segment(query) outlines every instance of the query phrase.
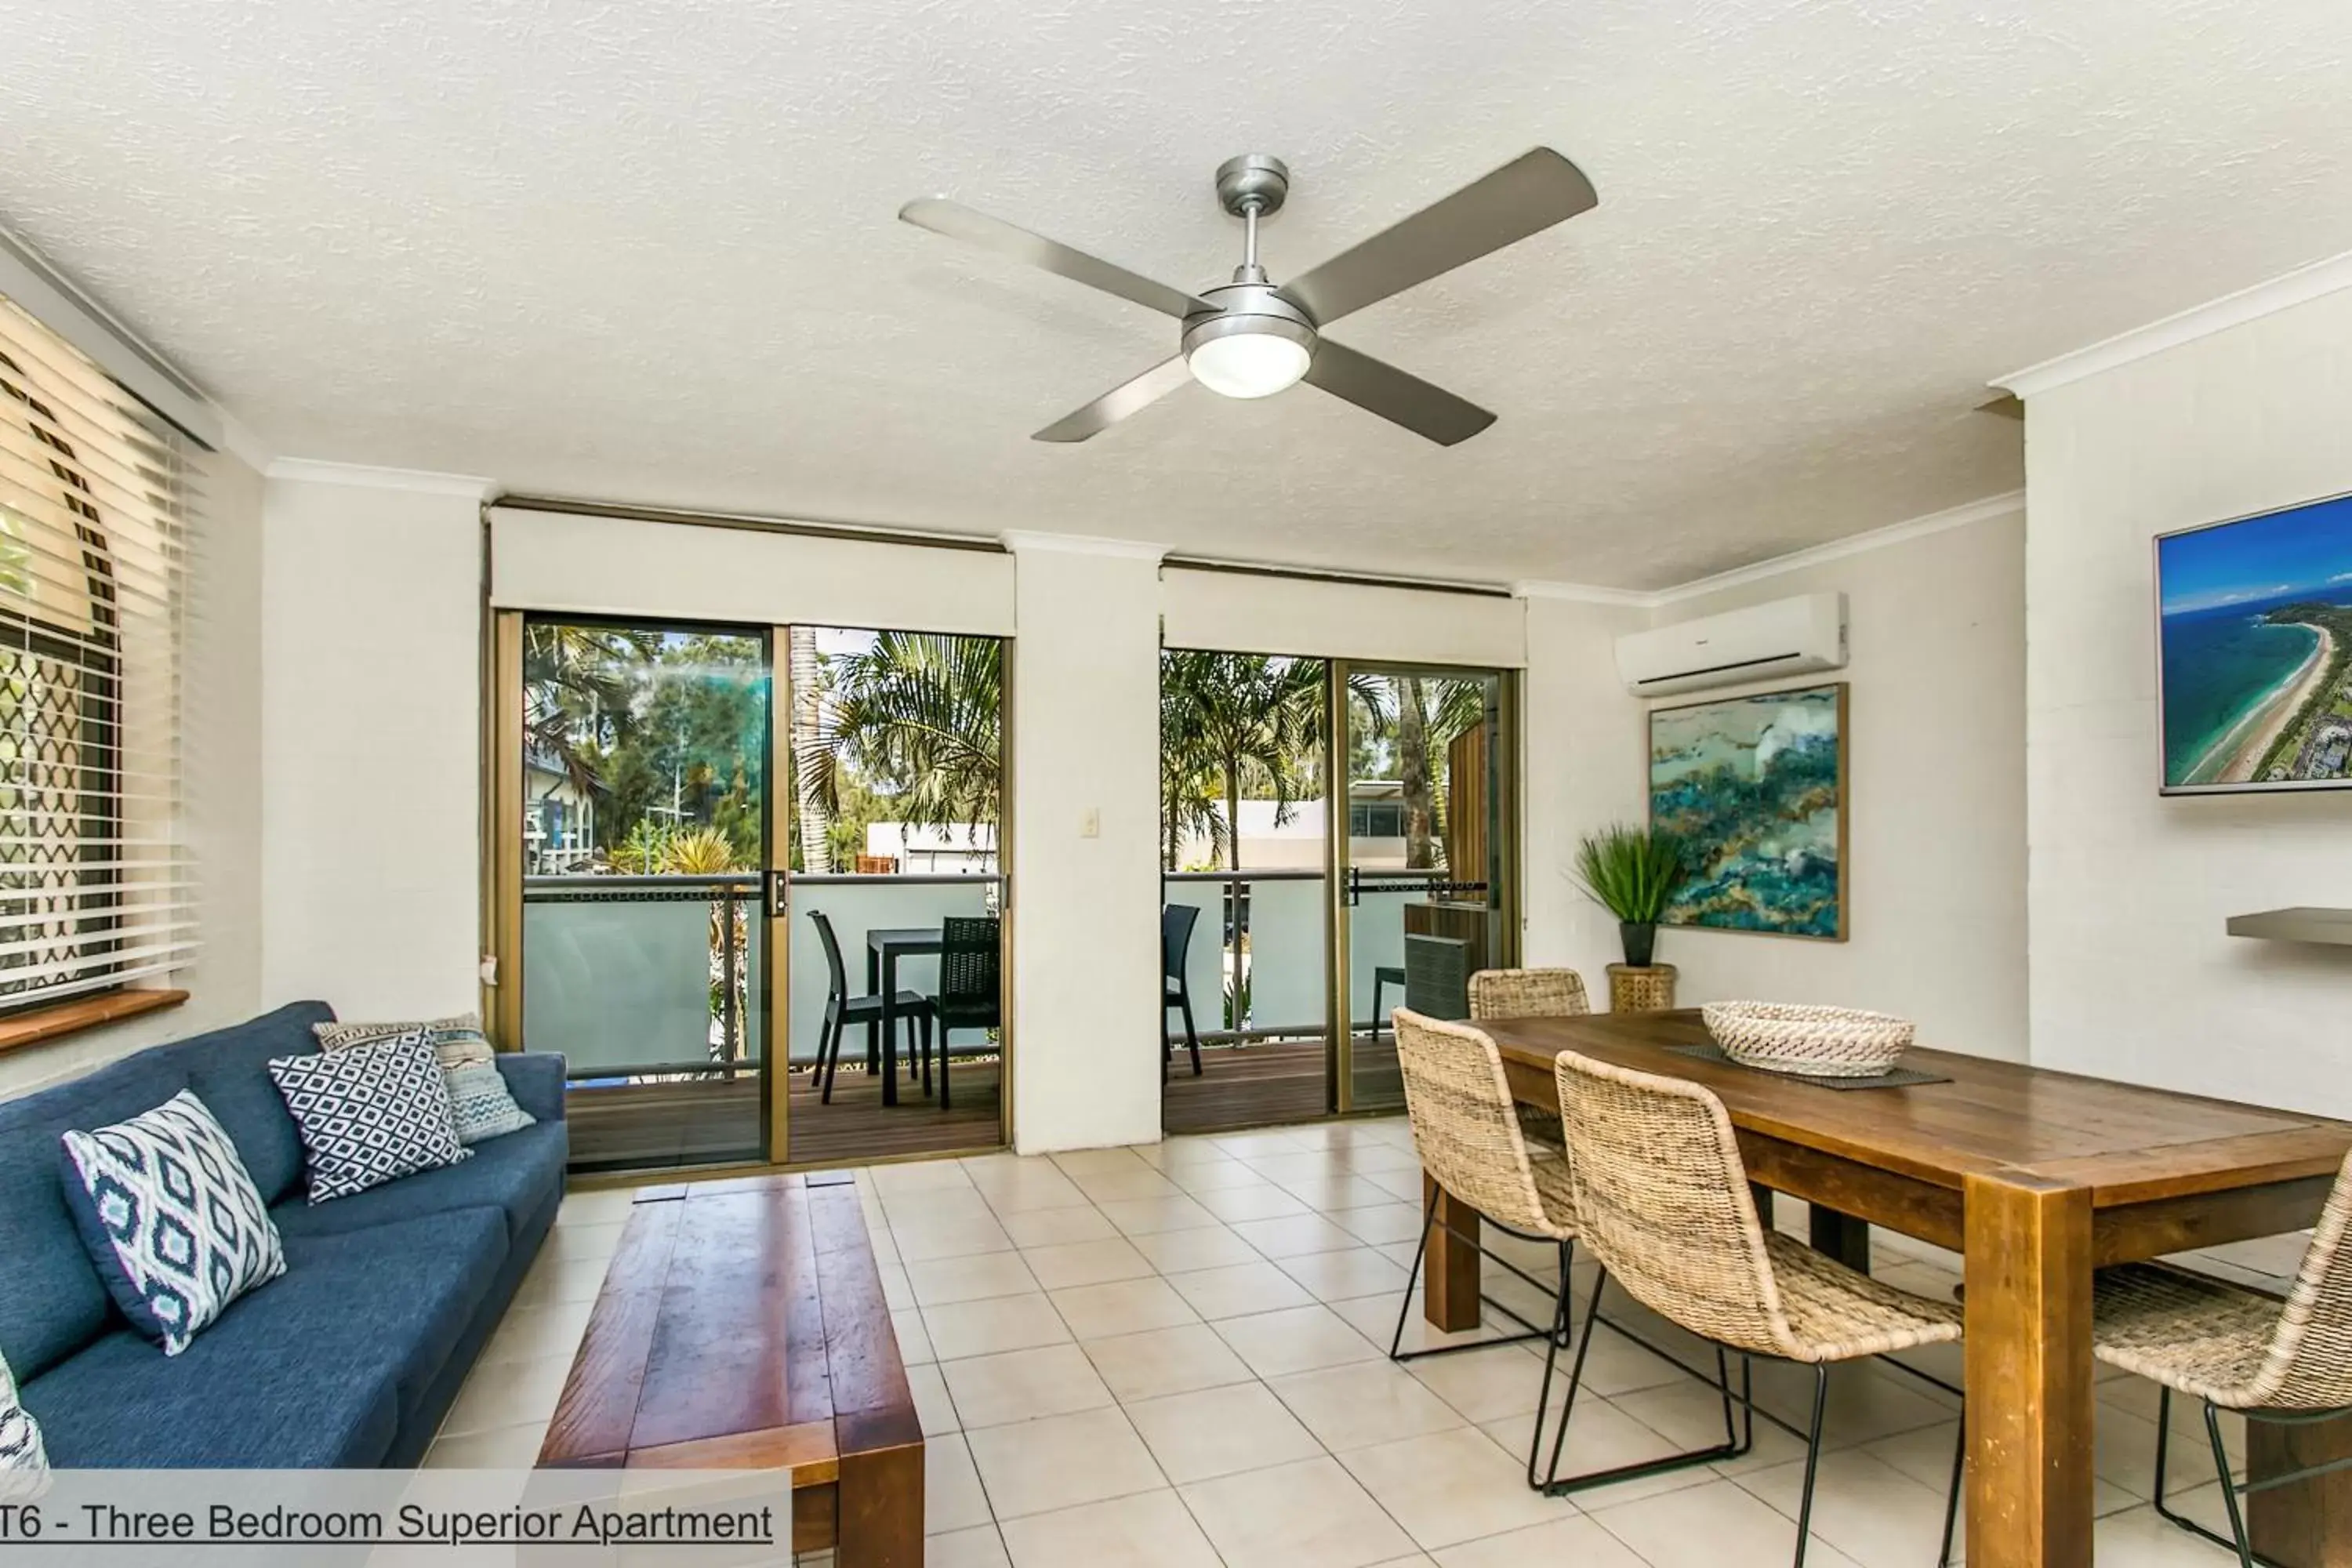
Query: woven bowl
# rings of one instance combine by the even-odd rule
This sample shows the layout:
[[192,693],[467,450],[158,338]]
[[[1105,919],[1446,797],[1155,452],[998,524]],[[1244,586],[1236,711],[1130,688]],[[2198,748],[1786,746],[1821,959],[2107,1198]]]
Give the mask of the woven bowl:
[[1752,1068],[1818,1077],[1873,1077],[1890,1071],[1915,1038],[1914,1023],[1890,1015],[1835,1007],[1751,1002],[1708,1004],[1701,1009],[1706,1028],[1729,1059]]

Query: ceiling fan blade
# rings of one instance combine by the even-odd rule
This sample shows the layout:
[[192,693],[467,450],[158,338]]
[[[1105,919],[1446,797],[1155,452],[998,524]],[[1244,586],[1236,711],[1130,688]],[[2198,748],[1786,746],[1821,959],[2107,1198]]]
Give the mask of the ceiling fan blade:
[[1443,389],[1376,359],[1323,337],[1318,343],[1305,380],[1319,388],[1442,445],[1452,447],[1492,425],[1496,416]]
[[1161,398],[1192,380],[1186,360],[1180,355],[1163,362],[1107,393],[1054,424],[1033,434],[1034,440],[1065,443],[1084,441]]
[[1276,292],[1304,309],[1320,327],[1594,207],[1599,200],[1588,179],[1571,162],[1551,149],[1539,147],[1281,286]]
[[1120,297],[1177,319],[1216,307],[1184,291],[1164,285],[1070,247],[943,198],[924,198],[908,203],[898,215],[911,225],[992,251]]

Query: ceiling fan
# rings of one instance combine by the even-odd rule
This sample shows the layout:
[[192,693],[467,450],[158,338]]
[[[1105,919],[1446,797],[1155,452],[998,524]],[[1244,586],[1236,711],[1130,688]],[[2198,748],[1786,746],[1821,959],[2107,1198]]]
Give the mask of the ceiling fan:
[[1287,166],[1269,154],[1247,154],[1226,161],[1216,173],[1220,205],[1244,223],[1244,257],[1230,282],[1188,293],[944,198],[920,198],[903,206],[898,216],[912,225],[1010,257],[1174,317],[1182,323],[1179,353],[1034,434],[1034,440],[1083,442],[1192,380],[1230,398],[1261,398],[1304,381],[1442,445],[1453,446],[1487,427],[1496,416],[1444,390],[1324,336],[1323,330],[1340,318],[1591,209],[1598,197],[1582,172],[1559,153],[1540,146],[1285,284],[1273,284],[1258,258],[1258,222],[1282,207],[1290,186]]

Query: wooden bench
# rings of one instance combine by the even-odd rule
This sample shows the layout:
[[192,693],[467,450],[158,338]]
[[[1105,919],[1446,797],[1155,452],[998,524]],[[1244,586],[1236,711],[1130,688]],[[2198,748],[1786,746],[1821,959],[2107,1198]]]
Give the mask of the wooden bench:
[[836,1549],[839,1568],[921,1568],[924,1531],[924,1443],[855,1186],[846,1173],[747,1178],[648,1188],[639,1193],[541,1447],[541,1466],[791,1470],[793,1550]]

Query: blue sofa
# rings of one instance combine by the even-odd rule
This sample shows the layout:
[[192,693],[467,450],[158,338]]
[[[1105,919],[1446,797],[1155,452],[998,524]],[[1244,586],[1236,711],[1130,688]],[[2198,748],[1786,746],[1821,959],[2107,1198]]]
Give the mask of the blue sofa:
[[[61,1467],[226,1468],[404,1467],[419,1460],[551,1226],[562,1192],[567,1156],[562,1058],[551,1054],[502,1054],[498,1064],[517,1100],[538,1124],[476,1145],[471,1159],[314,1207],[304,1197],[304,1151],[264,1062],[317,1049],[310,1025],[334,1016],[323,1003],[298,1003],[242,1025],[133,1054],[80,1079],[0,1105],[0,1347],[42,1429],[51,1464]],[[281,1231],[288,1268],[282,1277],[239,1299],[177,1358],[134,1333],[113,1306],[78,1236],[61,1189],[60,1133],[124,1121],[184,1089],[193,1089],[229,1131]]]

